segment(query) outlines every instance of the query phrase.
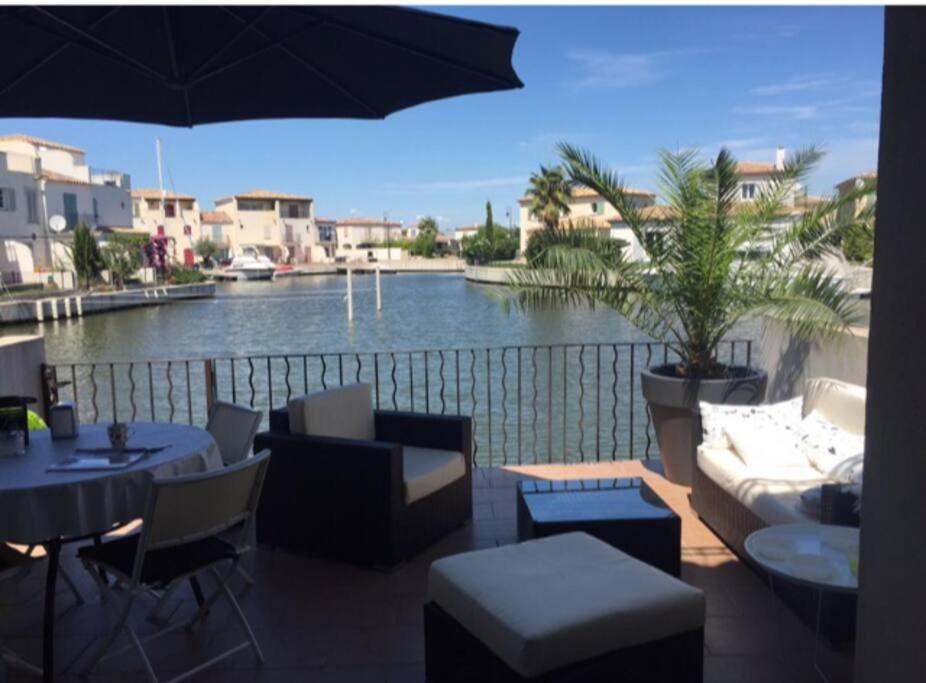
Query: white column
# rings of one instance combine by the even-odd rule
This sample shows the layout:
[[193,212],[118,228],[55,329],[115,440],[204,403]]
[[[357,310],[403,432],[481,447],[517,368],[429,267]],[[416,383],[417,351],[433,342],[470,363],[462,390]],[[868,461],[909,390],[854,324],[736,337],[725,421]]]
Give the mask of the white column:
[[58,319],[58,300],[53,298],[48,300],[50,305],[51,316],[54,321]]
[[71,316],[71,302],[70,297],[64,297],[64,309],[65,317],[69,319]]
[[375,270],[375,279],[376,301],[376,310],[381,312],[382,308],[381,285],[380,279],[381,273],[381,266],[377,263]]
[[75,299],[76,308],[78,317],[82,317],[83,313],[82,306],[82,297],[78,295]]
[[35,304],[36,314],[36,319],[40,322],[44,322],[44,317],[43,300],[36,300]]

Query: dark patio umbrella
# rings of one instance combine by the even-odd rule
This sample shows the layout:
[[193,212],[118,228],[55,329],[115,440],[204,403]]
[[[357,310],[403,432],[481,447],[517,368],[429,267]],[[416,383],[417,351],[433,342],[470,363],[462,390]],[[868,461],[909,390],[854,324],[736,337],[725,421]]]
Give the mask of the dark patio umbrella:
[[523,87],[510,63],[517,30],[410,9],[390,7],[248,7],[244,6],[154,7],[0,7],[0,116],[110,119],[184,126],[223,121],[276,118],[382,118],[396,111],[429,101],[458,95]]

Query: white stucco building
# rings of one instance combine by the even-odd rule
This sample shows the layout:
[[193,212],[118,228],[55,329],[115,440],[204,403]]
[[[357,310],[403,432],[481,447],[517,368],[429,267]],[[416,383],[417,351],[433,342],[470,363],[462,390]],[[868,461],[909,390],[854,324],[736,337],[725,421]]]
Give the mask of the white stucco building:
[[[0,136],[0,269],[5,283],[43,282],[47,279],[46,272],[69,266],[69,259],[63,243],[69,241],[75,227],[82,223],[94,229],[131,228],[132,224],[129,175],[116,171],[91,169],[84,150],[65,144],[21,134]],[[49,221],[54,216],[61,216],[65,225],[64,232],[56,233],[50,229]]]
[[[596,192],[586,187],[575,187],[572,191],[569,203],[569,214],[561,218],[563,223],[608,230],[612,221],[619,217],[618,212]],[[531,235],[543,227],[541,221],[530,212],[531,197],[524,196],[519,201],[520,239],[520,253],[524,253]],[[635,206],[641,207],[652,206],[655,202],[655,193],[647,190],[632,188],[625,188]]]
[[276,263],[293,263],[324,262],[326,258],[324,249],[319,243],[317,227],[314,220],[314,201],[308,197],[283,193],[270,190],[254,190],[215,200],[215,210],[225,213],[233,222],[229,232],[230,246],[233,253],[236,248],[250,244]]
[[384,260],[404,258],[405,251],[397,247],[381,250],[380,245],[390,240],[413,239],[417,236],[417,228],[405,228],[401,222],[372,218],[351,217],[338,220],[335,225],[337,246],[336,255],[339,260],[354,261],[367,261],[371,259]]
[[199,203],[194,196],[175,192],[163,192],[159,189],[146,188],[134,190],[131,192],[132,203],[133,227],[150,235],[168,238],[168,253],[172,263],[192,266],[197,260],[194,248],[195,243],[201,235]]

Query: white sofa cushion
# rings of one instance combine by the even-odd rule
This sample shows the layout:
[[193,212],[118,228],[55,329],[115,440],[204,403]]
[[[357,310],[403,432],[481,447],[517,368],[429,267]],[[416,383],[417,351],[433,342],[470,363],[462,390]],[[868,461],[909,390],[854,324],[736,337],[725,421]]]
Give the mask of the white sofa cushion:
[[864,435],[865,429],[865,409],[867,392],[864,387],[829,378],[821,377],[809,379],[805,385],[802,409],[802,417],[815,412],[819,413],[824,419],[840,428],[853,434]]
[[702,628],[705,620],[705,600],[702,592],[586,534],[577,532],[443,558],[430,566],[428,596],[520,675],[530,677],[619,649]]
[[362,440],[368,441],[375,440],[375,429],[372,396],[372,385],[364,383],[335,388],[310,394],[290,400],[288,404],[288,410],[291,433]]
[[726,424],[725,431],[733,449],[748,467],[807,467],[808,461],[802,451],[794,427],[782,427],[765,424],[755,424],[745,421]]
[[724,429],[729,425],[744,423],[754,426],[784,427],[797,425],[801,417],[802,398],[797,398],[778,403],[763,405],[728,405],[699,402],[704,446],[710,448],[730,448],[731,444]]
[[412,503],[425,497],[464,476],[466,471],[464,455],[460,452],[417,447],[403,446],[403,478],[405,490],[405,503]]
[[864,435],[852,433],[831,422],[815,410],[802,419],[800,426],[800,448],[809,463],[822,474],[835,476],[848,461],[857,459],[864,451]]
[[818,521],[804,511],[800,498],[801,493],[807,489],[831,482],[809,465],[802,467],[749,467],[730,449],[711,449],[702,447],[698,449],[697,462],[699,469],[714,482],[739,501],[768,525]]

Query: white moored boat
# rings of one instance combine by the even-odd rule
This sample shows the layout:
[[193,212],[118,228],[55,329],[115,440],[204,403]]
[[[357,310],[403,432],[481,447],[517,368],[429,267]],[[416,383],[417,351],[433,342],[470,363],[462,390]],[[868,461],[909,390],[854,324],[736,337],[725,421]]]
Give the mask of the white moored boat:
[[231,263],[224,271],[230,274],[234,274],[239,280],[269,280],[273,277],[275,266],[269,258],[263,255],[254,246],[243,246],[236,249],[236,254]]

